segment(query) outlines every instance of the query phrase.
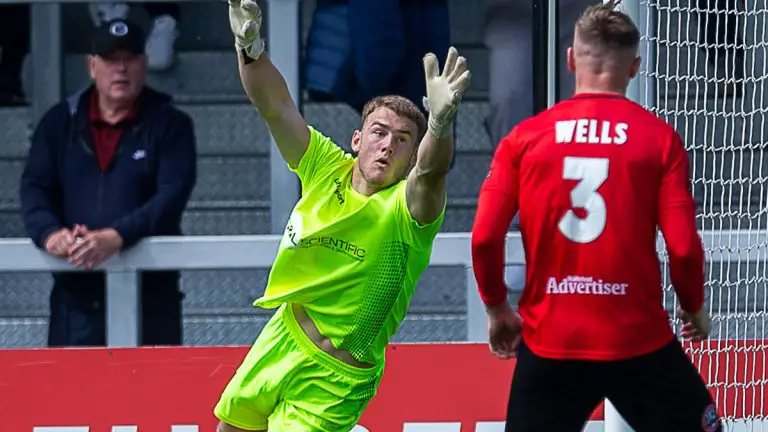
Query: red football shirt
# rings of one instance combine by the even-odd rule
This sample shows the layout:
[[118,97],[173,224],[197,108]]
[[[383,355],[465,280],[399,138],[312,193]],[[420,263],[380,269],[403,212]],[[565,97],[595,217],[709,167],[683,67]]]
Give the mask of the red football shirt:
[[472,235],[473,265],[482,300],[489,306],[507,300],[504,279],[504,238],[514,215],[518,212],[526,260],[526,284],[518,306],[523,323],[523,341],[539,356],[563,359],[617,360],[649,353],[672,341],[673,335],[662,301],[661,271],[656,248],[657,226],[663,233],[670,257],[671,279],[684,310],[698,313],[704,302],[704,265],[702,245],[695,226],[695,204],[689,188],[688,158],[679,136],[673,128],[637,104],[621,96],[606,94],[580,94],[524,121],[499,143],[488,176],[482,186]]

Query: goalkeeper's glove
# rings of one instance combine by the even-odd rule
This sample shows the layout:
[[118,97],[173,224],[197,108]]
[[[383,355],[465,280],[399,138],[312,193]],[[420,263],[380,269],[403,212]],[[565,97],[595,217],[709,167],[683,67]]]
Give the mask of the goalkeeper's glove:
[[440,139],[451,134],[454,115],[461,101],[464,92],[468,88],[470,80],[470,72],[467,67],[466,58],[458,56],[456,48],[450,47],[442,74],[440,73],[437,58],[433,53],[428,53],[423,59],[425,74],[427,95],[424,99],[424,105],[429,113],[428,132],[434,137]]
[[246,63],[258,59],[265,50],[265,43],[260,34],[262,19],[262,12],[255,0],[228,0],[229,6],[229,19],[232,32],[235,37],[235,45],[238,52],[243,54]]

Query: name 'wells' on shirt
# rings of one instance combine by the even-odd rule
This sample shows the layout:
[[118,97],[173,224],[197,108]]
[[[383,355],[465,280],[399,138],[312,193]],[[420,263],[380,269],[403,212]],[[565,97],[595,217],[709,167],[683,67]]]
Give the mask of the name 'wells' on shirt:
[[627,142],[627,138],[628,124],[623,122],[614,123],[610,121],[603,121],[592,119],[577,119],[571,120],[557,121],[555,125],[556,137],[556,143],[563,143],[598,144],[612,144],[621,145]]

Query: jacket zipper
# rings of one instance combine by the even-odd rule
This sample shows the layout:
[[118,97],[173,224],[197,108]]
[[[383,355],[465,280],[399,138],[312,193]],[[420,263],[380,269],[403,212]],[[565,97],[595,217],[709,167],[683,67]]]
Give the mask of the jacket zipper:
[[98,189],[98,198],[97,215],[97,219],[99,226],[103,225],[102,222],[103,217],[102,216],[103,205],[104,174],[102,171],[100,174]]
[[[97,198],[97,221],[99,225],[102,225],[103,219],[103,198],[104,194],[105,172],[100,170]],[[116,159],[125,151],[124,146],[125,134],[132,133],[133,129],[126,128],[123,135],[117,144],[118,146],[114,155],[106,168],[106,171],[111,170],[113,165],[116,163]],[[93,158],[98,168],[99,166],[98,156],[95,153],[89,146],[81,134],[79,134],[79,140],[85,149]]]
[[[104,178],[104,173],[100,169],[100,174],[98,183],[97,196],[97,206],[96,221],[98,225],[102,225],[103,200]],[[85,148],[86,152],[92,156],[97,167],[99,166],[97,156],[94,151],[90,148],[84,138],[79,134],[79,140],[82,146]]]

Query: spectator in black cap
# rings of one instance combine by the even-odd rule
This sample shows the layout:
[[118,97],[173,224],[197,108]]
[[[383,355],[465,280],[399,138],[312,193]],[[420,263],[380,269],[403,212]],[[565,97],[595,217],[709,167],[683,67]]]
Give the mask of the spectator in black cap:
[[[106,260],[149,236],[181,235],[181,219],[196,180],[196,141],[190,117],[172,105],[170,97],[145,86],[147,59],[144,53],[145,38],[138,26],[123,20],[115,20],[96,30],[88,60],[89,72],[94,84],[50,109],[36,128],[22,178],[20,194],[24,221],[28,234],[38,247],[87,271],[54,274],[48,346],[101,346],[105,344],[105,274],[98,269]],[[142,273],[142,345],[177,345],[182,343],[181,308],[182,296],[177,272],[159,271]]]
[[124,111],[136,100],[144,85],[147,68],[147,59],[145,53],[145,38],[141,28],[125,20],[114,20],[95,30],[91,48],[91,54],[88,58],[88,68],[91,77],[94,81],[102,99],[108,104],[122,105]]
[[130,12],[135,7],[144,10],[150,19],[151,23],[146,45],[149,69],[155,71],[166,71],[174,65],[176,56],[174,48],[175,42],[179,35],[178,24],[181,13],[180,4],[172,2],[152,2],[132,3],[133,7],[127,3],[108,1],[94,1],[89,4],[89,12],[94,23],[97,27],[115,19],[126,19],[134,13]]

